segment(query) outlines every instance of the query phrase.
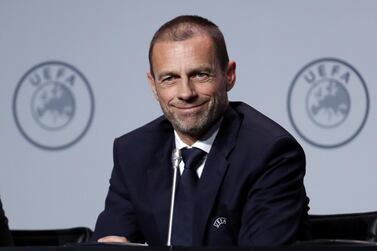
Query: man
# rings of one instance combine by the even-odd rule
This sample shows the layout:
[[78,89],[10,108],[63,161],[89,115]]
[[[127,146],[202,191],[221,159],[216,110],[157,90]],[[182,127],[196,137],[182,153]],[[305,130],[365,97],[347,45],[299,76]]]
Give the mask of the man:
[[[148,79],[153,92],[165,115],[144,126],[115,140],[114,145],[114,165],[104,211],[98,217],[94,237],[100,242],[146,242],[150,245],[166,245],[169,234],[169,211],[173,182],[173,171],[171,159],[173,149],[179,149],[184,153],[188,149],[203,152],[204,156],[193,170],[183,157],[179,167],[174,213],[172,219],[172,245],[191,246],[227,246],[276,245],[289,244],[300,238],[305,231],[308,203],[303,182],[305,170],[305,156],[303,150],[290,134],[274,122],[244,103],[238,102],[228,102],[227,92],[234,86],[236,78],[236,63],[229,60],[223,36],[217,26],[206,19],[196,16],[180,16],[165,24],[157,31],[151,42],[149,54],[150,68]],[[195,173],[197,181],[189,181],[192,194],[188,193],[185,186],[188,173]]]
[[1,200],[0,201],[0,247],[3,246],[8,246],[12,245],[12,240],[8,225],[8,221],[3,210]]

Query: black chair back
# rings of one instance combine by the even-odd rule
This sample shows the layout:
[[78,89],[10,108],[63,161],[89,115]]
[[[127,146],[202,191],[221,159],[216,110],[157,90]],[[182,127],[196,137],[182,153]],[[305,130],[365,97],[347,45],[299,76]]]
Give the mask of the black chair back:
[[89,241],[92,234],[92,230],[88,228],[84,227],[75,227],[77,228],[63,229],[39,230],[11,230],[13,241],[15,246],[58,246],[75,243],[83,243]]
[[312,239],[332,239],[355,240],[364,241],[377,242],[377,212],[369,212],[365,213],[342,214],[326,215],[311,215],[310,218],[311,225]]

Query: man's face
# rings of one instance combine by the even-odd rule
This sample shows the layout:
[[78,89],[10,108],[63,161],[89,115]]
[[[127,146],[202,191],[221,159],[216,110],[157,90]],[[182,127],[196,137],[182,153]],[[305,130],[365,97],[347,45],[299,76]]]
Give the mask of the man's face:
[[182,41],[168,41],[158,42],[154,45],[152,57],[152,62],[154,75],[148,72],[148,78],[156,98],[159,102],[162,109],[167,119],[170,121],[177,132],[183,138],[188,137],[192,142],[196,140],[207,131],[210,126],[215,122],[226,108],[228,104],[227,92],[233,87],[235,80],[235,64],[232,60],[225,71],[221,70],[212,41],[208,36],[198,36]]

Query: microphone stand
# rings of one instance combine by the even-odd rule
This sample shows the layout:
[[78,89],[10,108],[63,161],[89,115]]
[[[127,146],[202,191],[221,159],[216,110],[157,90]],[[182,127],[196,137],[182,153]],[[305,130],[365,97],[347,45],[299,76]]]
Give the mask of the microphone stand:
[[170,207],[169,224],[168,233],[167,246],[171,246],[172,224],[173,222],[173,220],[174,205],[175,199],[176,185],[177,175],[178,170],[181,159],[181,153],[179,149],[174,149],[172,153],[173,179],[172,190]]

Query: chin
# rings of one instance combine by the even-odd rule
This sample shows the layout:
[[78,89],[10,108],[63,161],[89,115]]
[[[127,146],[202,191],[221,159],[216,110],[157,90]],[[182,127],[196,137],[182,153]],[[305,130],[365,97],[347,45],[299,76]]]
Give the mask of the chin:
[[188,135],[197,137],[205,133],[208,128],[209,128],[208,123],[202,124],[198,121],[197,122],[189,125],[183,125],[181,124],[176,127],[181,133]]

